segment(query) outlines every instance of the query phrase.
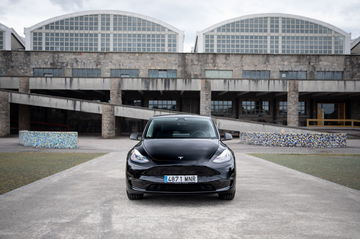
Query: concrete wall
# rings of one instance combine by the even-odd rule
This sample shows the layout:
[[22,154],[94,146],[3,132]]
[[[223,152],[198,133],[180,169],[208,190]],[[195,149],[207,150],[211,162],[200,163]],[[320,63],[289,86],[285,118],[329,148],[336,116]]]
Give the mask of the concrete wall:
[[[110,90],[112,81],[120,79],[112,78],[56,78],[34,77],[30,77],[30,89],[36,90]],[[139,78],[125,78],[121,79],[121,90],[125,90],[162,91],[200,91],[201,83],[201,79],[161,79]],[[245,91],[254,92],[287,92],[287,80],[258,80],[236,79],[209,79],[212,91],[224,91],[241,92]],[[360,92],[360,80],[298,80],[299,84],[299,92]],[[0,89],[18,89],[21,77],[0,77]]]
[[308,79],[314,79],[315,71],[344,71],[344,79],[360,80],[360,56],[352,55],[271,55],[217,54],[175,53],[86,53],[64,52],[49,52],[13,51],[9,52],[0,52],[0,68],[5,70],[4,74],[12,76],[32,76],[32,68],[64,68],[65,76],[70,78],[72,74],[72,68],[100,68],[102,73],[102,77],[110,77],[110,69],[140,69],[140,77],[148,77],[148,69],[176,69],[178,78],[188,79],[205,77],[205,71],[210,69],[229,70],[233,70],[233,78],[242,78],[242,70],[269,70],[273,79],[279,78],[279,71],[308,71]]

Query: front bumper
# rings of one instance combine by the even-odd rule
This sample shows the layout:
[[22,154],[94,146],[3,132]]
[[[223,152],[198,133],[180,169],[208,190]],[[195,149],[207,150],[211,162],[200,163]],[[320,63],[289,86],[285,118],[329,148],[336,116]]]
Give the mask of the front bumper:
[[[208,163],[204,165],[193,165],[190,163],[171,165],[143,165],[135,164],[128,160],[126,177],[127,185],[127,189],[129,193],[139,193],[162,194],[206,194],[215,193],[230,192],[235,190],[236,176],[235,165],[231,162],[225,165],[219,165],[212,163]],[[164,183],[164,175],[198,175],[198,182],[196,183],[179,184],[169,183]]]

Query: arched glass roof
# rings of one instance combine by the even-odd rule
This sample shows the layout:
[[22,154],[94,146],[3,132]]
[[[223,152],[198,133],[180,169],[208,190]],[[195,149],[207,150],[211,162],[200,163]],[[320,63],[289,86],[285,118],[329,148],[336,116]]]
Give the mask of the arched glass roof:
[[300,54],[349,54],[350,50],[350,34],[338,28],[327,23],[305,17],[286,14],[255,14],[236,18],[221,22],[203,30],[197,34],[197,46],[195,47],[198,52],[238,53]]
[[107,11],[90,11],[74,13],[52,18],[25,29],[27,41],[26,46],[26,50],[67,51],[108,51],[131,52],[182,52],[184,33],[176,28],[166,23],[156,19],[138,14],[120,11]]

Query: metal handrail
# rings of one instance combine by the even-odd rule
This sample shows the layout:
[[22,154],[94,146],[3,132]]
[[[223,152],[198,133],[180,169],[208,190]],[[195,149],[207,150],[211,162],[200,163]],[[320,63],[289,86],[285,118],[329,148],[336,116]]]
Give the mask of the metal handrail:
[[[333,126],[338,127],[350,127],[355,128],[360,127],[360,121],[360,120],[350,119],[307,119],[307,127],[329,127]],[[324,123],[327,122],[337,122],[341,124],[339,124],[337,125],[325,125]],[[310,124],[310,122],[317,122],[317,124],[313,125]],[[348,122],[351,124],[346,124]],[[357,122],[359,125],[356,125]],[[323,124],[319,124],[320,123],[321,123]],[[343,123],[342,125],[341,123]]]

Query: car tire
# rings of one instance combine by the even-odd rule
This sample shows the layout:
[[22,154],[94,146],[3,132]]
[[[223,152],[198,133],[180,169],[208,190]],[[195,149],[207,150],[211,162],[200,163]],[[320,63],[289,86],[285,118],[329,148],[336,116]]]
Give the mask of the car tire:
[[235,196],[235,191],[231,192],[223,193],[219,193],[219,199],[224,200],[233,200]]
[[143,196],[145,195],[136,193],[131,193],[127,192],[127,196],[129,200],[139,200],[143,199]]

